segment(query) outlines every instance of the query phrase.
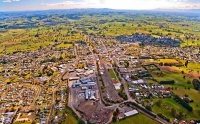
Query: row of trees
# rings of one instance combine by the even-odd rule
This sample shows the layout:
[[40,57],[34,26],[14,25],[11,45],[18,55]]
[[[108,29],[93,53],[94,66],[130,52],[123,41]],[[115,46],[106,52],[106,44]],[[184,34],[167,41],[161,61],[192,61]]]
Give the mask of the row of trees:
[[196,79],[193,79],[192,83],[194,87],[195,90],[199,90],[200,92],[200,81]]
[[175,94],[174,99],[178,102],[189,111],[192,111],[193,109],[191,106],[178,96],[176,95]]

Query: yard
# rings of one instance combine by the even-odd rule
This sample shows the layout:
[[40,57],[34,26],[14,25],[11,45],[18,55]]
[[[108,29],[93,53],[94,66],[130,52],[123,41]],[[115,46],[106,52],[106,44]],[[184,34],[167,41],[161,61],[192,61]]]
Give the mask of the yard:
[[114,123],[112,124],[156,124],[158,123],[153,120],[142,114],[137,114],[137,115],[124,119]]

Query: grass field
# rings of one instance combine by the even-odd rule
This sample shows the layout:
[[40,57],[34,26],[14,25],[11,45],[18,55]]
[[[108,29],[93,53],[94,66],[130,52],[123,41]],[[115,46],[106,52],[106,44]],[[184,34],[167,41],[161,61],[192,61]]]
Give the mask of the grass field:
[[[200,113],[200,99],[199,98],[200,92],[196,90],[192,89],[188,90],[189,89],[179,88],[178,90],[174,90],[173,92],[178,95],[181,96],[185,95],[185,94],[189,95],[189,97],[193,100],[195,101],[192,103],[190,103],[190,106],[192,106],[194,110],[198,110]],[[200,117],[200,114],[199,115]]]
[[160,62],[164,63],[162,64],[167,63],[178,63],[178,61],[174,59],[159,59],[159,63]]
[[[174,118],[171,114],[171,109],[174,108],[175,108],[176,112],[180,112],[180,111],[184,113],[185,113],[186,117],[181,118],[184,119],[200,119],[200,104],[199,102],[199,107],[197,108],[196,106],[192,112],[190,112],[178,103],[172,98],[164,98],[166,99],[162,99],[162,104],[161,106],[157,106],[156,104],[152,107],[152,111],[158,114],[158,113],[162,113],[165,116],[170,119],[174,119]],[[154,103],[155,102],[159,99],[154,99]],[[165,108],[165,104],[168,108],[168,109]],[[193,106],[191,103],[190,105],[193,107]],[[179,89],[176,91],[179,92]],[[195,102],[194,104],[196,104]]]
[[181,70],[187,73],[191,70],[197,72],[199,71],[200,73],[200,63],[195,63],[191,62],[189,63],[187,69],[185,66],[179,67]]
[[189,80],[193,80],[189,78],[185,78],[184,80],[183,76],[184,76],[182,73],[178,72],[173,72],[163,71],[163,74],[165,75],[161,76],[157,76],[156,74],[152,74],[152,75],[158,82],[163,81],[174,80],[175,82],[175,84],[174,85],[170,85],[170,86],[177,87],[185,88],[185,87],[189,88],[187,87],[192,88],[193,88],[192,84],[188,84],[187,81]]
[[74,115],[73,117],[73,113],[71,109],[67,108],[66,107],[66,112],[67,112],[65,120],[62,124],[78,124],[78,120]]
[[111,78],[116,79],[117,79],[115,72],[114,73],[113,69],[109,69],[108,71]]
[[153,120],[142,114],[137,114],[137,115],[127,118],[123,120],[121,120],[117,122],[113,123],[114,124],[156,124],[158,123]]
[[60,44],[56,47],[61,48],[67,48],[72,46],[72,44]]
[[[184,74],[183,74],[180,72],[175,72],[165,71],[161,71],[163,72],[163,76],[159,76],[154,73],[152,75],[158,82],[162,81],[173,80],[175,81],[175,84],[171,85],[165,85],[165,87],[173,87],[173,88],[172,92],[177,95],[181,97],[186,94],[195,102],[189,104],[192,106],[194,111],[190,112],[186,109],[183,107],[172,98],[168,98],[162,99],[162,103],[161,107],[156,105],[156,103],[152,108],[153,112],[157,113],[161,113],[170,119],[174,119],[174,118],[171,114],[171,109],[174,108],[178,112],[182,111],[181,112],[185,113],[186,117],[183,117],[183,119],[200,119],[200,101],[199,97],[200,93],[199,91],[194,90],[193,85],[189,83],[186,82],[188,81],[192,81],[192,79],[190,78],[183,78]],[[169,107],[169,109],[167,109],[166,110],[165,105]],[[195,66],[191,66],[191,68],[195,68]],[[154,82],[150,80],[150,83],[154,83]],[[156,100],[158,99],[154,99],[154,102],[158,101]],[[184,68],[186,67],[181,67]],[[176,88],[178,89],[175,89]]]

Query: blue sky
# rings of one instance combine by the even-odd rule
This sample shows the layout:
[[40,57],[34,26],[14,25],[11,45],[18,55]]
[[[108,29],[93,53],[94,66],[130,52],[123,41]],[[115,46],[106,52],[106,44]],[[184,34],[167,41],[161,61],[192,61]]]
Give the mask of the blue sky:
[[137,10],[152,9],[156,9],[160,8],[165,9],[200,9],[200,0],[0,0],[0,11],[12,11],[31,10],[39,10],[58,9],[63,9],[82,8],[102,8],[121,9],[130,9]]

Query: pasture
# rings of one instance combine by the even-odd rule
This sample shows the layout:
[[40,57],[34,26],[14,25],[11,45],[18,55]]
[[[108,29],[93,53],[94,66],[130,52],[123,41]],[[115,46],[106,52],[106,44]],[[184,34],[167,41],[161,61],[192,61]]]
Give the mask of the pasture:
[[157,122],[151,119],[144,115],[139,113],[140,114],[135,115],[131,117],[129,117],[127,118],[111,124],[157,124]]

